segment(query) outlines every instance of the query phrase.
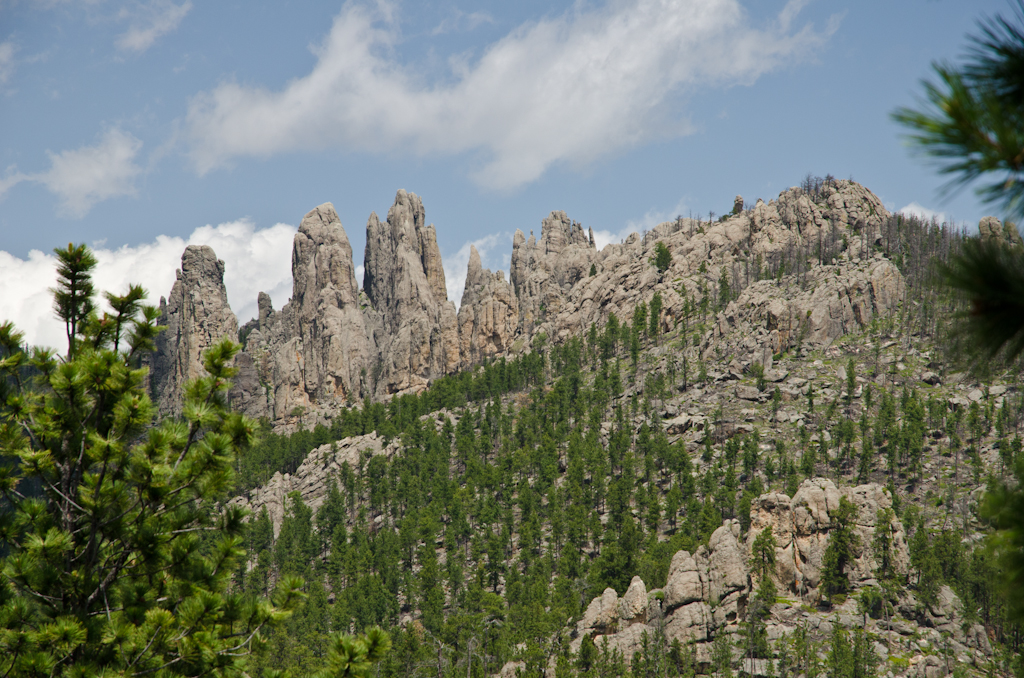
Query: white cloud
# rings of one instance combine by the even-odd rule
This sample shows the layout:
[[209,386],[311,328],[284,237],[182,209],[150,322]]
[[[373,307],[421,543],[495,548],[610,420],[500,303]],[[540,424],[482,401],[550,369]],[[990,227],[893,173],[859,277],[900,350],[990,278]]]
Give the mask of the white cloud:
[[943,212],[933,210],[923,206],[914,201],[897,211],[904,216],[916,216],[927,221],[931,221],[934,217],[939,223],[943,223],[948,220],[947,215]]
[[98,202],[114,197],[136,194],[135,180],[144,170],[134,162],[142,146],[142,142],[129,133],[114,128],[107,131],[95,145],[82,147],[57,153],[47,152],[51,162],[50,170],[37,173],[22,173],[14,166],[8,167],[4,177],[0,178],[0,199],[15,185],[28,181],[42,184],[60,199],[57,211],[66,216],[81,218]]
[[316,53],[318,60],[312,71],[278,91],[227,82],[191,100],[186,122],[192,158],[199,173],[229,164],[235,158],[332,147],[373,152],[398,150],[423,155],[473,152],[483,163],[473,177],[483,185],[508,189],[536,179],[557,162],[580,167],[601,156],[653,140],[684,135],[693,129],[680,109],[679,98],[700,88],[752,83],[763,74],[806,57],[820,47],[835,28],[835,22],[819,33],[811,24],[792,32],[789,25],[804,0],[791,0],[777,19],[754,27],[737,0],[612,0],[597,10],[578,5],[563,15],[523,24],[487,48],[474,64],[452,59],[450,76],[425,85],[416,65],[399,63],[391,49],[401,38],[396,27],[362,4],[347,3]]
[[[257,297],[259,290],[269,293],[276,309],[282,307],[291,295],[290,247],[296,228],[285,223],[258,230],[247,219],[213,226],[198,227],[188,238],[158,236],[155,241],[134,247],[124,246],[117,249],[93,249],[98,262],[93,281],[99,290],[122,293],[129,283],[143,284],[149,294],[149,301],[154,304],[169,293],[185,247],[190,244],[212,246],[220,259],[225,260],[225,283],[231,305],[241,324],[257,314]],[[0,250],[0,288],[5,292],[0,297],[0,321],[11,320],[24,332],[29,343],[63,349],[67,346],[63,327],[54,317],[49,289],[56,284],[56,264],[54,255],[32,250],[26,261]]]
[[[448,299],[454,302],[457,308],[460,306],[465,285],[471,246],[475,246],[480,256],[483,268],[490,268],[493,272],[501,268],[505,268],[505,279],[509,279],[507,267],[509,256],[502,256],[501,247],[511,252],[512,240],[511,234],[501,233],[490,235],[480,239],[464,243],[456,253],[442,257],[445,274]],[[498,259],[489,254],[493,251],[497,254]]]
[[56,284],[56,265],[54,257],[35,250],[30,251],[27,260],[23,260],[0,249],[0,287],[4,292],[0,297],[0,322],[13,321],[19,330],[24,333],[28,342],[32,344],[66,348],[66,340],[63,328],[53,316],[51,295],[48,289]]
[[179,5],[161,0],[157,0],[141,7],[133,13],[124,12],[124,16],[131,16],[131,23],[128,30],[119,36],[116,42],[118,48],[125,51],[144,52],[152,46],[158,38],[175,30],[191,9],[193,4],[188,0]]
[[0,43],[0,84],[5,84],[13,74],[15,65],[14,56],[16,49],[14,43],[9,40],[4,42]]
[[48,152],[52,167],[46,172],[22,177],[43,184],[61,199],[60,211],[72,217],[82,217],[98,202],[111,198],[135,193],[134,179],[142,172],[142,168],[135,164],[135,158],[142,146],[142,142],[129,133],[114,128],[109,130],[96,145],[56,153]]

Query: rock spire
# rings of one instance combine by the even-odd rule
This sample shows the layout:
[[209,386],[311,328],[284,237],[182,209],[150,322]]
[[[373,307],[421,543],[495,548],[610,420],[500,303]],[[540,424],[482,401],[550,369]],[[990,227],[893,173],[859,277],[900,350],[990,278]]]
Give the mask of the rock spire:
[[183,398],[183,387],[187,380],[203,374],[202,355],[205,350],[225,336],[236,338],[238,333],[238,322],[229,305],[224,280],[225,263],[219,260],[211,247],[189,245],[181,256],[181,267],[167,299],[161,298],[160,303],[162,314],[159,322],[165,329],[157,336],[157,350],[153,361],[151,382],[158,406],[162,412],[173,412]]

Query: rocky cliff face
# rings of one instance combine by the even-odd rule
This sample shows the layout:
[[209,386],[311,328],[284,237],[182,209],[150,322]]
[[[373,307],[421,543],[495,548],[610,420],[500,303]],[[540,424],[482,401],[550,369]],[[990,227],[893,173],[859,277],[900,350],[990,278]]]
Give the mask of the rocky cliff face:
[[347,402],[362,396],[366,389],[365,369],[376,355],[373,329],[380,321],[363,312],[358,285],[355,278],[351,246],[333,206],[327,202],[305,215],[294,239],[292,256],[293,290],[291,299],[279,313],[273,310],[268,296],[262,293],[259,300],[259,317],[253,327],[247,326],[246,351],[260,367],[261,377],[274,393],[270,413],[276,420],[320,402]]
[[556,211],[542,221],[542,236],[538,243],[532,233],[528,241],[519,229],[514,234],[510,276],[519,301],[519,330],[529,337],[535,325],[572,311],[567,306],[568,294],[578,282],[587,276],[596,255],[592,234],[588,237],[579,224],[570,220],[564,212]]
[[[826,185],[816,200],[799,189],[790,189],[768,204],[759,200],[755,206],[714,223],[685,219],[662,223],[643,236],[635,234],[596,253],[583,231],[558,212],[546,219],[540,243],[517,232],[513,245],[512,280],[521,309],[518,336],[524,345],[540,330],[557,341],[586,331],[593,322],[601,327],[612,313],[625,320],[640,302],[649,303],[657,292],[663,299],[664,327],[671,327],[683,314],[686,295],[697,302],[704,295],[716,300],[723,278],[735,289],[744,288],[739,299],[723,313],[703,340],[704,347],[719,342],[729,328],[746,322],[745,331],[727,334],[740,344],[746,360],[802,342],[818,347],[868,323],[878,314],[889,314],[903,297],[904,282],[897,268],[883,258],[871,258],[871,246],[879,239],[881,226],[890,216],[876,196],[855,182],[842,180]],[[771,271],[803,270],[803,276],[784,295],[757,281]],[[658,242],[670,249],[672,264],[662,273],[652,264]],[[835,261],[823,261],[817,254],[827,251],[840,252]]]
[[[168,409],[180,400],[180,383],[199,372],[197,357],[214,339],[227,336],[244,338],[245,348],[235,363],[242,369],[236,404],[250,416],[267,416],[279,422],[310,412],[316,415],[303,421],[316,421],[340,407],[368,396],[379,399],[402,391],[423,389],[432,379],[457,370],[462,364],[459,325],[454,304],[447,299],[444,273],[434,227],[425,224],[422,202],[415,194],[399,191],[384,223],[373,213],[368,221],[363,291],[356,280],[351,245],[333,206],[327,202],[304,216],[292,245],[293,296],[282,309],[275,311],[267,294],[259,294],[259,317],[247,323],[239,334],[236,320],[218,320],[225,313],[230,314],[223,288],[223,269],[210,248],[202,248],[203,259],[191,248],[186,252],[180,279],[164,309],[164,322],[170,329],[163,337],[154,369],[156,384]],[[494,336],[503,332],[488,325],[481,310],[479,347],[474,353],[493,354]],[[490,285],[480,293],[510,302],[511,297]]]
[[824,346],[834,339],[866,327],[875,317],[884,317],[895,312],[904,295],[905,283],[897,267],[877,253],[872,259],[851,258],[838,261],[833,265],[812,267],[801,282],[793,281],[782,290],[775,281],[759,281],[744,289],[739,298],[718,314],[712,330],[704,339],[703,348],[715,346],[724,351],[735,349],[770,368],[770,356],[803,343],[813,346]]

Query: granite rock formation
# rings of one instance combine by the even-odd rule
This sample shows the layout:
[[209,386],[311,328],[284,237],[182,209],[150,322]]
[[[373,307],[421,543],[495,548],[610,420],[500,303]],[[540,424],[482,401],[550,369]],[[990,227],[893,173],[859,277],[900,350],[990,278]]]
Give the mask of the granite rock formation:
[[161,316],[160,325],[164,328],[157,338],[157,350],[153,358],[151,383],[160,412],[174,412],[180,405],[186,380],[205,374],[202,364],[202,353],[223,337],[237,338],[238,322],[229,305],[224,280],[224,264],[209,246],[188,246],[182,255],[180,268],[168,297],[160,299]]
[[588,236],[579,224],[569,219],[565,212],[555,211],[542,221],[542,236],[538,242],[531,232],[529,240],[517,229],[513,239],[510,278],[519,301],[519,330],[527,335],[531,334],[532,328],[539,323],[571,313],[572,309],[568,305],[569,293],[578,282],[587,277],[591,264],[598,258],[592,235]]
[[1001,222],[998,218],[991,216],[986,216],[981,219],[979,223],[979,234],[984,241],[992,241],[1014,247],[1024,247],[1024,241],[1014,222]]
[[294,238],[292,256],[293,290],[291,299],[278,313],[273,310],[268,295],[259,296],[259,318],[246,337],[246,351],[260,367],[263,381],[271,386],[273,393],[272,417],[279,419],[319,403],[333,400],[347,402],[362,395],[365,389],[363,370],[375,355],[372,331],[373,322],[362,312],[359,288],[355,278],[351,246],[333,206],[327,202],[305,215]]
[[265,509],[268,513],[275,539],[279,534],[288,506],[290,493],[298,492],[304,503],[315,512],[325,501],[332,482],[336,482],[343,464],[347,464],[351,467],[358,467],[361,459],[368,455],[384,454],[390,457],[399,449],[399,441],[392,441],[387,447],[376,433],[346,438],[332,445],[324,445],[311,451],[293,474],[276,472],[266,484],[247,493],[233,498],[230,503],[242,507],[255,516]]
[[470,257],[464,291],[458,315],[458,321],[461,356],[465,365],[474,365],[487,358],[492,358],[510,353],[516,334],[519,316],[518,301],[511,283],[505,281],[502,271],[492,272],[482,267],[479,252],[471,245]]
[[[216,325],[217,336],[240,337],[246,346],[235,362],[243,371],[236,402],[249,416],[267,416],[278,422],[291,420],[311,424],[331,416],[338,407],[361,401],[364,397],[383,398],[398,392],[423,389],[432,379],[457,370],[462,364],[458,321],[454,304],[448,301],[444,273],[434,228],[425,224],[423,204],[415,194],[399,191],[384,223],[373,213],[368,222],[363,291],[357,281],[350,242],[333,206],[327,202],[305,215],[294,238],[292,256],[293,292],[288,304],[275,311],[268,295],[261,293],[258,300],[259,315],[238,331],[237,325]],[[183,368],[172,369],[182,355],[192,355],[209,345],[209,339],[198,343],[188,338],[210,323],[175,301],[184,293],[177,288],[164,311],[164,322],[176,331],[166,333],[155,368],[158,384],[183,382]],[[227,309],[220,267],[220,291],[212,297],[203,292],[205,303],[218,299],[217,308]],[[177,400],[179,391],[162,389],[168,408]],[[199,289],[184,273],[184,290]]]
[[[791,634],[799,627],[815,624],[813,631],[827,635],[834,623],[853,628],[867,624],[866,630],[898,644],[906,634],[947,639],[958,660],[984,666],[993,652],[983,626],[953,623],[961,617],[962,604],[950,588],[941,588],[937,602],[926,609],[920,625],[877,620],[858,614],[855,594],[833,609],[829,622],[808,611],[807,603],[819,602],[818,584],[823,554],[831,527],[830,513],[838,507],[840,497],[845,496],[857,507],[856,530],[860,546],[847,572],[854,594],[863,587],[878,585],[871,573],[876,565],[872,545],[876,528],[891,529],[896,571],[905,575],[909,565],[907,545],[900,521],[892,517],[889,525],[877,525],[877,515],[892,505],[886,489],[875,484],[839,489],[829,480],[816,478],[803,481],[793,499],[781,494],[764,494],[753,502],[750,528],[743,539],[738,521],[728,520],[694,554],[679,550],[672,559],[665,588],[649,590],[641,579],[635,576],[621,599],[611,587],[592,600],[572,632],[571,648],[577,652],[585,635],[591,637],[599,647],[620,652],[627,663],[642,646],[644,633],[652,639],[660,629],[667,641],[693,642],[697,662],[706,666],[711,658],[710,641],[720,633],[738,634],[757,583],[749,567],[752,541],[770,525],[777,541],[777,567],[774,578],[781,596],[766,621],[768,638],[775,639]],[[903,605],[912,607],[918,604],[908,599]],[[916,663],[927,665],[927,654]],[[884,658],[885,646],[879,646],[878,650]]]
[[[770,368],[771,355],[799,344],[818,347],[892,312],[904,296],[904,280],[896,266],[872,250],[889,215],[877,197],[854,181],[831,181],[813,195],[796,187],[744,211],[738,195],[733,213],[716,222],[680,218],[597,251],[593,234],[558,210],[542,220],[540,240],[517,231],[513,239],[509,281],[483,268],[478,253],[472,249],[460,310],[449,299],[434,227],[426,224],[422,200],[414,194],[399,190],[384,222],[372,213],[368,219],[362,291],[357,284],[350,243],[331,204],[323,204],[305,216],[293,243],[293,298],[279,311],[273,310],[268,295],[260,294],[258,317],[241,328],[246,349],[237,362],[244,369],[236,401],[246,413],[285,422],[309,426],[366,397],[380,399],[424,388],[434,379],[488,359],[527,351],[539,332],[556,342],[604,325],[612,314],[627,320],[637,305],[662,296],[662,325],[668,329],[682,317],[688,299],[715,298],[724,279],[743,292],[708,324],[699,344],[735,353],[740,368],[755,360]],[[166,332],[153,371],[166,410],[174,405],[184,376],[196,374],[198,355],[213,337],[235,332],[234,320],[214,320],[229,313],[221,281],[197,297],[200,281],[220,280],[209,248],[201,277],[193,253],[165,308]],[[763,270],[794,270],[801,275],[788,277],[790,288],[782,290],[760,280]],[[651,263],[659,242],[670,250],[672,263],[664,273]],[[984,232],[1004,234],[1002,229],[985,222]],[[823,251],[835,253],[826,262]]]
[[384,223],[374,213],[370,216],[367,227],[363,288],[371,304],[380,315],[384,330],[378,339],[379,360],[374,381],[376,395],[380,397],[404,391],[422,389],[432,379],[457,370],[460,365],[458,326],[455,305],[447,299],[446,283],[434,227],[425,225],[425,213],[420,197],[400,189]]

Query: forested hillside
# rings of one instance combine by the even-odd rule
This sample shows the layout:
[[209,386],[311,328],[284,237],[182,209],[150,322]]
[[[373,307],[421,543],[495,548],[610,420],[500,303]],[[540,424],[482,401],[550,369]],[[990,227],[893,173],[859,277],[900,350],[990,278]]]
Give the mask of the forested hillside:
[[[253,676],[287,668],[300,676],[324,666],[330,631],[358,632],[378,623],[390,632],[395,646],[378,668],[382,676],[454,675],[666,676],[740,672],[762,675],[1008,675],[1018,664],[1022,629],[1009,621],[977,504],[986,487],[1010,476],[1020,456],[1024,403],[1020,363],[965,373],[949,319],[966,304],[934,281],[934,265],[959,249],[963,235],[946,226],[891,214],[874,234],[843,225],[811,244],[766,258],[738,245],[728,266],[704,263],[671,282],[675,312],[668,317],[660,289],[625,316],[555,340],[538,331],[528,349],[434,381],[422,392],[344,408],[312,429],[279,436],[265,425],[260,443],[236,461],[235,503],[252,509],[246,540],[249,561],[234,576],[237,588],[266,595],[289,574],[304,578],[306,602],[258,654]],[[828,198],[828,181],[809,179],[799,193],[820,204]],[[644,263],[658,276],[669,270],[673,251],[651,245],[659,254]],[[852,331],[817,342],[811,330],[833,321]],[[676,592],[690,571],[698,589],[691,599]],[[690,605],[700,605],[701,621],[679,626]],[[800,527],[802,509],[814,515],[811,527]]]

